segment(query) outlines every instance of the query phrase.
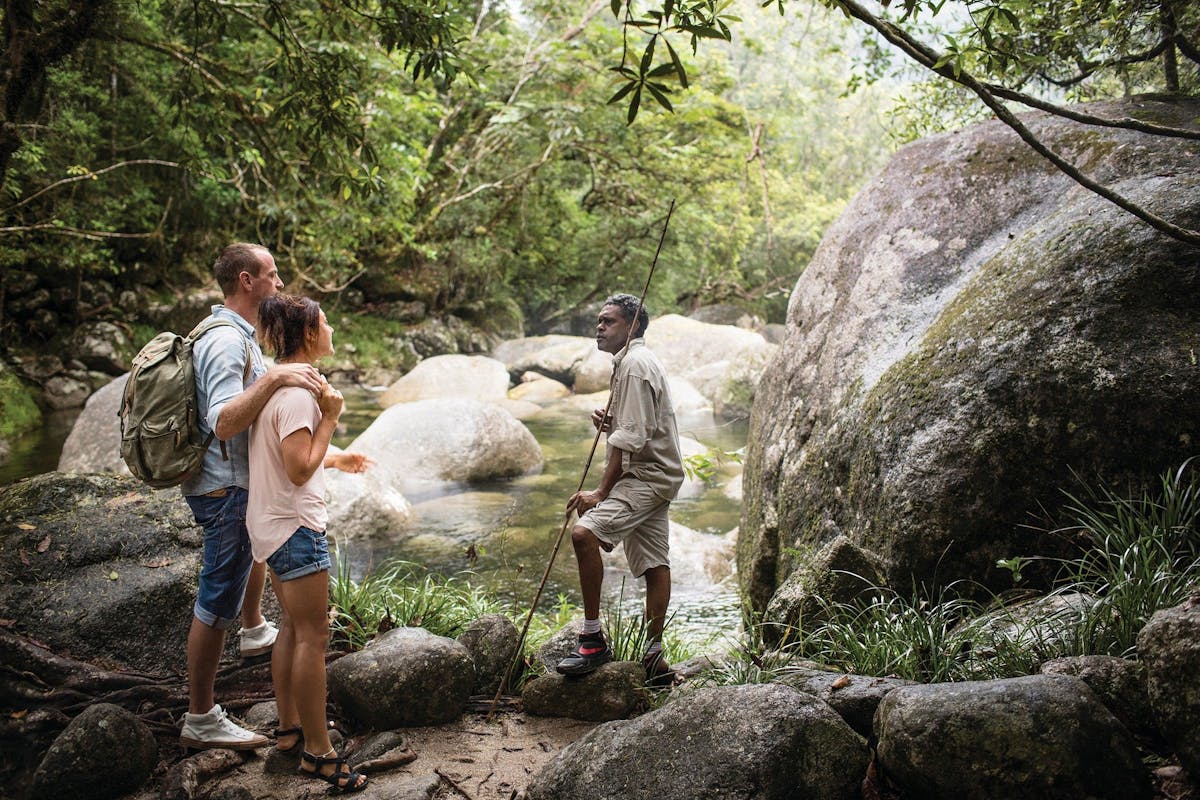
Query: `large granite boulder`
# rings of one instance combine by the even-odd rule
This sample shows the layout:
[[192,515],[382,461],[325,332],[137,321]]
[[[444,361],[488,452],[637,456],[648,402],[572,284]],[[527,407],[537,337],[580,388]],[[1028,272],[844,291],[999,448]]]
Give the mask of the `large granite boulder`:
[[874,720],[879,764],[906,796],[934,800],[1073,800],[1084,797],[1099,800],[1138,800],[1152,795],[1149,777],[1130,734],[1080,679],[1066,676],[1037,675],[1003,680],[900,687],[885,695]]
[[76,419],[64,443],[57,469],[62,472],[85,472],[90,473],[109,472],[121,475],[130,475],[129,471],[120,455],[121,432],[118,414],[128,376],[128,372],[99,389],[88,398],[83,410]]
[[131,366],[131,359],[135,349],[124,330],[110,322],[99,321],[81,325],[73,333],[68,344],[70,354],[84,364],[87,368],[113,375],[118,375],[129,370]]
[[713,404],[715,413],[727,419],[746,416],[752,404],[760,378],[779,347],[767,342],[759,333],[728,325],[714,325],[674,314],[669,314],[651,321],[646,333],[646,344],[661,360],[669,375],[681,377],[689,381]]
[[0,617],[14,620],[14,631],[31,636],[58,651],[68,651],[77,659],[99,659],[140,672],[182,671],[185,665],[185,647],[200,565],[202,533],[177,489],[154,491],[134,479],[108,475],[85,475],[56,473],[40,475],[0,488]]
[[504,399],[508,390],[509,377],[503,363],[487,357],[452,354],[435,356],[422,361],[385,391],[379,398],[380,405],[385,408],[400,403],[442,398],[451,398],[487,401]]
[[1138,654],[1145,666],[1149,701],[1157,727],[1179,757],[1181,764],[1193,778],[1200,777],[1200,595],[1179,606],[1157,612],[1138,635]]
[[536,776],[527,789],[528,800],[624,800],[643,797],[659,800],[781,800],[800,797],[809,800],[850,800],[859,798],[868,760],[866,745],[831,708],[818,699],[785,686],[764,684],[699,689],[633,720],[609,722],[596,728],[552,758]]
[[[828,231],[790,297],[787,340],[759,383],[748,443],[739,573],[746,596],[760,610],[793,567],[792,554],[812,549],[840,534],[882,556],[891,586],[942,585],[967,577],[1003,589],[1008,575],[993,565],[1002,557],[1061,553],[1062,540],[1028,523],[1043,512],[1055,518],[1078,475],[1118,482],[1143,482],[1194,454],[1194,435],[1200,424],[1200,374],[1191,363],[1190,342],[1200,341],[1200,280],[1193,249],[1167,237],[1063,176],[997,121],[919,141],[900,150]],[[1042,114],[1029,114],[1024,120],[1042,140],[1105,184],[1180,225],[1200,225],[1200,166],[1194,142],[1111,128],[1087,128]],[[1089,113],[1196,127],[1200,102],[1138,100],[1090,106]]]
[[446,482],[468,482],[521,475],[536,471],[542,467],[542,455],[539,445],[529,430],[502,408],[475,400],[440,399],[397,404],[386,409],[345,450],[366,454],[377,462],[370,472],[377,472],[379,479],[407,495],[438,489]]
[[158,760],[157,744],[149,728],[131,712],[110,703],[98,703],[90,706],[72,720],[49,748],[34,774],[29,800],[54,800],[86,797],[90,800],[106,800],[126,795],[141,786],[150,776]]
[[390,482],[387,471],[372,468],[363,473],[347,473],[331,469],[325,471],[327,505],[329,518],[329,530],[344,536],[368,536],[378,534],[391,535],[409,528],[414,516],[413,506],[400,490]]
[[475,671],[471,655],[467,648],[455,640],[435,635],[421,628],[401,627],[383,633],[361,650],[338,659],[328,669],[328,685],[330,697],[341,705],[348,715],[369,727],[379,730],[392,728],[444,724],[457,719],[463,711],[475,685]]
[[850,604],[863,600],[873,587],[882,582],[882,571],[878,557],[856,545],[845,536],[838,536],[802,560],[798,568],[789,575],[773,596],[767,610],[768,619],[781,624],[764,627],[764,634],[776,641],[791,629],[811,630],[828,618],[828,610],[831,604]]
[[[497,346],[492,357],[504,363],[515,381],[519,380],[520,375],[528,371],[536,372],[568,385],[573,385],[576,370],[588,360],[596,350],[595,338],[552,334],[505,341]],[[607,388],[607,378],[603,384],[595,389]]]

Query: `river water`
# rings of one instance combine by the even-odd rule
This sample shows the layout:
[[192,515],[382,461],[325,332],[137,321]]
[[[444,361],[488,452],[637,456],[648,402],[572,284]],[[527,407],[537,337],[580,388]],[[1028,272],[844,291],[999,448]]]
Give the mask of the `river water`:
[[[410,529],[372,538],[347,538],[331,531],[356,577],[394,557],[413,562],[430,571],[462,577],[493,592],[518,610],[527,611],[563,524],[565,500],[577,489],[593,436],[587,410],[563,401],[524,421],[541,446],[545,462],[539,474],[466,486],[449,485],[441,496],[413,497],[415,520]],[[740,523],[740,495],[726,493],[727,483],[740,481],[740,467],[728,464],[696,495],[675,500],[670,517],[690,530],[672,541],[673,582],[672,627],[693,643],[737,628],[740,618],[732,568],[732,548],[724,537]],[[61,412],[48,416],[43,427],[12,442],[10,460],[0,467],[0,485],[56,468],[61,447],[74,421],[75,413]],[[626,613],[639,613],[644,596],[640,582],[631,579],[620,551],[606,560],[605,605],[620,603]],[[364,389],[346,390],[347,405],[334,444],[346,447],[379,414],[378,394]],[[575,605],[581,602],[568,530],[558,554],[539,608],[549,610],[560,595]],[[702,427],[681,425],[681,433],[722,451],[736,451],[745,444],[746,422],[719,424],[704,422]],[[593,461],[585,487],[593,489],[603,469],[603,443]]]

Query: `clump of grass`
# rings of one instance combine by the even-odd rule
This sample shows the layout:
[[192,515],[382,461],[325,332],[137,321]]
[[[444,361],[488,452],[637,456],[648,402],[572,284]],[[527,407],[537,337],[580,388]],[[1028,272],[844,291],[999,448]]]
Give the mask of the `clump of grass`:
[[812,630],[800,634],[796,647],[803,656],[832,667],[861,674],[885,676],[890,675],[929,682],[948,681],[958,677],[971,643],[970,629],[962,623],[979,616],[979,608],[973,601],[952,596],[948,590],[931,599],[920,598],[916,592],[909,598],[888,589],[875,588],[867,599],[849,603],[830,603],[825,606],[824,621]]
[[[532,660],[533,655],[557,632],[576,618],[582,616],[582,610],[563,593],[559,593],[552,608],[548,614],[536,613],[532,617],[523,645],[523,653]],[[512,618],[519,630],[525,623],[525,614]]]
[[419,626],[437,635],[453,637],[461,633],[470,622],[487,613],[503,613],[503,605],[461,578],[422,572],[418,565],[400,560],[390,561],[356,581],[351,577],[348,560],[338,551],[335,574],[331,575],[330,588],[333,609],[331,615],[331,638],[335,647],[351,650],[360,649],[377,634],[396,627]]
[[1200,584],[1200,484],[1190,459],[1176,469],[1161,474],[1156,492],[1145,491],[1134,497],[1122,497],[1106,487],[1091,491],[1078,498],[1069,494],[1074,524],[1065,530],[1079,534],[1089,547],[1081,557],[1062,562],[1059,585],[1092,595],[1097,599],[1079,624],[1078,639],[1080,652],[1130,656],[1135,651],[1137,634],[1155,612],[1182,603]]
[[790,639],[795,629],[785,629],[777,645],[769,645],[765,632],[773,627],[774,623],[756,623],[743,615],[744,634],[739,637],[729,637],[724,654],[699,676],[695,682],[696,687],[770,683],[776,682],[794,670],[794,662],[799,657],[796,643]]
[[[1079,557],[1058,560],[1060,572],[1053,590],[1046,595],[1008,594],[977,602],[978,586],[951,586],[931,596],[916,587],[907,595],[876,586],[854,603],[826,603],[822,622],[807,630],[789,630],[784,644],[773,650],[765,648],[761,625],[747,625],[747,640],[735,646],[731,657],[709,674],[707,681],[720,684],[767,682],[785,676],[793,659],[804,658],[847,672],[933,682],[1009,677],[1034,673],[1043,661],[1059,656],[1097,654],[1132,656],[1138,632],[1156,611],[1180,604],[1200,585],[1200,483],[1189,461],[1162,474],[1155,490],[1127,497],[1104,486],[1070,498],[1071,523],[1059,532],[1073,535],[1085,546]],[[999,565],[1010,570],[1018,582],[1021,567],[1042,556],[1003,559]]]

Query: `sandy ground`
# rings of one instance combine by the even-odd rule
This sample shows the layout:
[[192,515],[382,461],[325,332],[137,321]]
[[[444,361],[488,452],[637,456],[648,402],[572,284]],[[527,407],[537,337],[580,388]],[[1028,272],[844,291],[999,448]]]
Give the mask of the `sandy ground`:
[[[468,712],[455,723],[440,726],[402,729],[407,745],[418,754],[416,760],[406,765],[370,775],[371,782],[367,789],[352,796],[370,800],[447,800],[451,798],[478,800],[510,800],[521,797],[533,775],[557,753],[595,727],[595,723],[556,718],[541,718],[510,710],[502,710],[488,723],[484,713]],[[327,797],[327,783],[290,774],[272,774],[265,769],[267,750],[248,757],[243,764],[205,782],[194,795],[198,797],[212,796],[232,800],[274,800]],[[159,788],[152,783],[131,797],[135,800],[158,800]]]

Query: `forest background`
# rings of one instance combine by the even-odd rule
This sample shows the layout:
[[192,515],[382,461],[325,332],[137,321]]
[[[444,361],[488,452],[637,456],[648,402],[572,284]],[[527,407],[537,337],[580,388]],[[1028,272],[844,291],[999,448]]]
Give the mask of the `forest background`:
[[[648,299],[655,314],[732,301],[770,321],[782,321],[788,294],[829,222],[898,144],[986,114],[972,94],[896,58],[876,31],[852,18],[853,2],[664,1],[662,5],[578,0],[356,0],[352,2],[21,0],[6,5],[0,167],[0,337],[8,351],[56,351],[75,325],[94,317],[125,323],[139,338],[153,332],[138,315],[152,299],[170,302],[209,282],[208,267],[224,242],[247,239],[270,245],[291,289],[324,298],[330,307],[367,316],[394,303],[414,302],[428,316],[452,314],[503,333],[565,330],[613,288],[638,288],[656,245],[668,202],[675,198],[667,261]],[[943,75],[973,72],[1060,102],[1195,88],[1195,10],[1172,0],[1069,2],[904,0],[890,14],[941,47]],[[32,281],[43,296],[27,302]]]

